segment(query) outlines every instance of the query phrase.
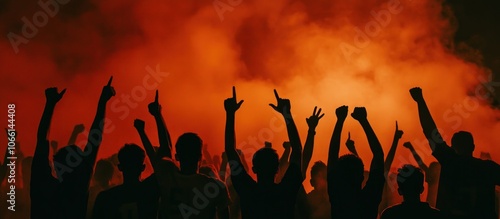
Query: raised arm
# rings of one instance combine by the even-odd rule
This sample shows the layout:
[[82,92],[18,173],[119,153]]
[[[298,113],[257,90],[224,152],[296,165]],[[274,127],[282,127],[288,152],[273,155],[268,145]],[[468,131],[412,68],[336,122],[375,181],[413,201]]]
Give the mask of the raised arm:
[[249,168],[248,163],[246,159],[246,155],[244,153],[241,149],[237,149],[237,152],[246,171],[249,171]]
[[329,179],[333,176],[333,172],[334,168],[333,168],[338,160],[339,156],[340,145],[341,135],[344,123],[348,113],[348,107],[344,105],[336,109],[337,122],[336,123],[331,139],[329,147],[328,161],[327,166],[327,171],[328,179]]
[[50,126],[52,119],[54,109],[57,103],[63,96],[66,90],[64,89],[59,93],[56,87],[45,89],[46,102],[44,110],[38,127],[37,136],[37,142],[33,158],[32,165],[32,179],[34,179],[41,174],[47,176],[51,176],[51,171],[48,158],[49,152],[49,147],[48,135]]
[[67,145],[74,145],[79,134],[83,132],[85,129],[84,125],[82,124],[78,124],[76,125],[75,125]]
[[203,144],[202,151],[203,149],[203,156],[207,163],[207,164],[215,166],[215,164],[210,153],[208,149],[208,145],[207,144]]
[[282,114],[285,120],[289,139],[291,145],[292,151],[290,157],[290,164],[294,164],[302,170],[302,147],[299,135],[291,113],[291,107],[290,100],[286,99],[280,98],[276,90],[273,91],[277,100],[277,105],[269,104],[273,109]]
[[276,182],[280,182],[284,176],[288,168],[290,155],[291,153],[291,147],[290,142],[286,141],[282,143],[284,144],[283,145],[284,151],[279,160],[279,164],[278,173],[276,177]]
[[367,118],[367,113],[365,107],[356,107],[351,115],[355,120],[359,121],[367,137],[371,151],[372,151],[373,157],[370,168],[370,172],[374,173],[380,171],[383,175],[384,167],[384,154],[380,143]]
[[146,133],[145,132],[145,123],[144,121],[139,119],[135,119],[134,123],[134,127],[135,127],[141,139],[141,141],[148,157],[155,172],[158,172],[159,160],[161,159],[157,154],[154,149]]
[[[244,100],[237,102],[236,95],[236,91],[233,85],[233,97],[229,98],[224,101],[224,106],[226,113],[225,139],[225,150],[231,170],[238,168],[243,169],[246,173],[246,170],[244,170],[242,162],[236,150],[235,127],[235,113],[240,107]],[[230,165],[237,165],[237,167],[234,167]],[[231,171],[231,174],[234,175],[233,171]]]
[[157,127],[160,146],[158,151],[158,155],[160,158],[165,157],[172,159],[172,152],[171,154],[172,146],[171,139],[165,122],[161,112],[162,107],[159,103],[159,96],[158,91],[157,89],[155,97],[155,101],[149,104],[148,107],[150,113],[155,119]]
[[53,140],[51,141],[50,142],[50,146],[52,150],[52,153],[53,155],[57,153],[55,152],[57,152],[59,147],[58,146],[58,142],[54,140]]
[[416,151],[413,146],[410,142],[406,142],[402,145],[406,148],[409,149],[417,163],[418,163],[420,169],[421,168],[427,175],[429,170],[428,166],[424,163],[422,159]]
[[219,171],[219,175],[220,177],[223,182],[226,182],[226,175],[228,159],[226,154],[227,153],[223,152],[221,158],[222,156],[222,159]]
[[398,123],[396,120],[396,129],[394,135],[393,141],[390,149],[387,155],[384,165],[384,171],[386,178],[388,173],[389,172],[395,156],[396,151],[399,141],[401,138],[403,134],[403,131],[398,129]]
[[283,175],[288,165],[291,151],[291,146],[290,142],[286,141],[282,143],[284,144],[283,145],[284,151],[281,157],[280,156],[279,165],[279,172],[282,172],[281,176]]
[[317,112],[317,107],[315,107],[312,115],[308,118],[306,118],[306,121],[308,125],[308,132],[305,144],[304,145],[302,169],[302,173],[304,177],[306,174],[310,161],[312,157],[314,146],[314,141],[316,132],[315,130],[317,126],[319,121],[324,115],[324,114],[325,113],[321,114],[321,107]]
[[84,158],[89,167],[93,169],[95,164],[98,151],[100,145],[102,141],[102,135],[105,119],[105,115],[106,105],[110,98],[115,95],[115,91],[111,84],[113,78],[112,76],[109,80],[107,85],[103,87],[101,95],[98,102],[98,105],[95,117],[90,129],[88,141],[85,147],[84,151],[90,151],[90,156],[84,156]]
[[440,144],[444,142],[442,137],[438,130],[425,101],[422,93],[422,89],[418,87],[410,89],[410,93],[412,97],[416,102],[418,106],[419,115],[421,126],[423,130],[424,134],[429,142],[432,151],[435,151],[435,144]]
[[350,132],[348,132],[348,138],[345,143],[346,147],[348,148],[349,152],[359,157],[359,155],[355,147],[355,143],[351,138]]

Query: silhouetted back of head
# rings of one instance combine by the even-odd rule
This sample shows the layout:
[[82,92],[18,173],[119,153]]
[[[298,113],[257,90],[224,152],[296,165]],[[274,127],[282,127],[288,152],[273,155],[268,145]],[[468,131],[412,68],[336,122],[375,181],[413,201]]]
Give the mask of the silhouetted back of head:
[[348,154],[340,157],[337,163],[337,165],[339,176],[337,177],[342,177],[348,184],[360,189],[364,178],[364,166],[362,160],[357,156],[353,154]]
[[327,172],[327,168],[326,164],[321,161],[318,161],[314,163],[314,164],[311,168],[311,178],[310,182],[313,187],[318,189],[321,188],[326,188]]
[[120,150],[118,153],[118,162],[119,162],[118,166],[119,170],[123,172],[125,174],[129,174],[133,175],[140,176],[145,167],[144,162],[145,157],[145,153],[144,150],[137,145],[135,144],[125,144]]
[[56,172],[59,179],[64,179],[60,182],[71,182],[75,180],[78,180],[82,173],[83,168],[79,168],[82,163],[83,159],[83,155],[84,153],[78,146],[74,145],[69,145],[59,149],[53,156],[54,168]]
[[101,159],[97,162],[94,175],[95,180],[101,183],[105,183],[110,181],[112,177],[114,172],[114,168],[112,163],[109,161]]
[[176,159],[181,163],[188,163],[190,164],[197,163],[201,160],[202,154],[202,148],[203,142],[202,140],[197,134],[193,133],[183,133],[178,139],[175,146],[176,150]]
[[409,164],[405,164],[402,168],[398,169],[398,181],[397,179],[398,187],[398,191],[400,195],[405,196],[412,196],[419,195],[423,192],[424,188],[424,175],[421,169]]
[[275,149],[265,147],[260,149],[253,155],[252,161],[253,167],[253,172],[259,175],[270,177],[275,176],[278,171],[279,163],[279,157]]
[[472,134],[470,132],[460,131],[456,133],[455,133],[452,138],[452,148],[460,155],[465,155],[472,156],[472,154],[475,148],[474,141]]

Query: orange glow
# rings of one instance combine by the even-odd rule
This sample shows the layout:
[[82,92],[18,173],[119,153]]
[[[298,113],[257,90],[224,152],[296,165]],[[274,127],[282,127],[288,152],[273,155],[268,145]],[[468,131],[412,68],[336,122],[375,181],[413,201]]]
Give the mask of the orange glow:
[[[244,1],[230,11],[226,11],[221,21],[211,1],[187,2],[146,0],[142,1],[90,1],[92,5],[73,16],[69,5],[39,30],[37,35],[19,47],[19,53],[15,54],[7,38],[0,41],[0,64],[2,71],[0,107],[11,103],[17,103],[17,128],[24,153],[33,154],[37,127],[43,109],[45,88],[55,86],[68,89],[55,111],[50,136],[64,146],[75,124],[84,123],[87,128],[91,125],[100,91],[112,74],[117,95],[109,103],[107,113],[113,131],[106,133],[98,156],[107,157],[116,152],[126,142],[141,142],[132,124],[135,118],[144,119],[150,138],[157,144],[156,125],[147,110],[147,104],[153,100],[155,88],[151,85],[157,82],[164,116],[174,141],[184,132],[190,131],[199,133],[214,155],[223,152],[225,118],[223,100],[231,95],[231,86],[237,86],[238,98],[246,100],[237,114],[236,127],[237,145],[245,151],[251,152],[264,145],[264,141],[271,141],[281,155],[281,145],[287,138],[284,122],[267,104],[275,102],[272,90],[276,88],[281,96],[291,99],[293,115],[304,143],[307,132],[306,117],[311,116],[314,106],[321,107],[326,114],[319,122],[312,162],[319,160],[326,162],[329,142],[335,121],[335,109],[341,105],[348,105],[351,111],[356,106],[367,106],[369,119],[385,150],[389,149],[397,120],[401,129],[405,131],[402,141],[412,141],[426,163],[434,161],[419,125],[416,105],[407,91],[414,86],[422,87],[432,113],[448,142],[455,131],[466,130],[473,132],[476,143],[476,157],[482,151],[489,151],[495,161],[500,162],[499,138],[495,135],[500,131],[500,113],[489,106],[487,100],[474,94],[478,88],[484,94],[481,83],[487,82],[489,78],[486,68],[463,60],[444,45],[453,38],[453,30],[448,19],[441,15],[442,7],[439,1],[380,0],[336,1],[273,1],[266,0]],[[346,141],[349,130],[367,169],[371,156],[363,130],[354,120],[348,119],[345,125],[342,142]],[[409,152],[401,146],[397,152],[393,167],[409,162],[415,163]],[[2,30],[19,33],[20,29],[12,29],[13,23],[20,22],[20,14],[7,13],[2,16],[11,21],[1,25]],[[146,68],[170,73],[156,82]],[[34,5],[21,10],[28,16],[41,9]],[[133,100],[131,105],[125,104],[123,95],[128,95]],[[377,15],[383,12],[389,14],[385,21]],[[149,86],[144,86],[145,77],[149,78]],[[347,148],[343,147],[340,154],[347,153]],[[77,142],[85,142],[85,134]],[[307,178],[304,184],[310,189]],[[247,154],[249,163],[252,154]]]

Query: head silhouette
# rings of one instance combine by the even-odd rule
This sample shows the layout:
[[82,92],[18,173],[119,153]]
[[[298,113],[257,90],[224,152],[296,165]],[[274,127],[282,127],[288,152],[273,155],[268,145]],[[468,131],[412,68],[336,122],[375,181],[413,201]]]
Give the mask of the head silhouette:
[[118,151],[118,168],[123,174],[125,179],[130,177],[131,178],[138,178],[145,169],[144,161],[145,157],[145,151],[136,144],[126,144]]
[[315,162],[311,169],[311,177],[310,182],[314,189],[322,190],[327,188],[327,168],[326,164],[321,161],[316,161],[318,162]]
[[424,188],[424,175],[421,169],[409,164],[405,164],[402,168],[398,169],[398,193],[404,197],[407,196],[417,197],[423,192]]
[[460,155],[471,156],[475,148],[474,141],[472,134],[470,132],[460,131],[456,133],[455,133],[452,138],[452,146],[451,146],[456,152],[456,153]]
[[99,184],[104,185],[108,184],[112,178],[114,172],[114,168],[112,163],[110,161],[101,159],[101,160],[98,161],[96,165],[94,174],[94,178]]
[[83,160],[82,156],[84,153],[78,146],[74,145],[70,145],[64,147],[60,149],[55,153],[53,157],[54,167],[59,180],[63,183],[70,183],[80,179],[81,174],[83,174],[84,168],[80,168]]
[[202,148],[203,142],[201,138],[197,134],[193,133],[183,133],[178,139],[175,146],[176,152],[175,158],[181,163],[181,167],[183,164],[192,165],[198,165],[201,160],[202,156]]
[[364,177],[364,166],[362,160],[357,156],[353,154],[348,154],[340,157],[337,163],[338,173],[339,173],[338,177],[342,177],[348,184],[353,186],[353,188],[357,189],[361,189]]
[[274,177],[278,171],[279,163],[279,157],[275,149],[265,147],[260,149],[253,155],[252,162],[253,166],[252,169],[255,174],[265,177],[270,178],[274,178]]

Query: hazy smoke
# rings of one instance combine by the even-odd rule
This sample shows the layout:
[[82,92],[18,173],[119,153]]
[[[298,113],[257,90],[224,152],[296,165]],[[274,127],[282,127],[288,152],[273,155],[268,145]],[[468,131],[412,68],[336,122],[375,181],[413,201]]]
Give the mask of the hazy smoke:
[[[117,1],[41,0],[42,4],[30,1],[3,1],[0,5],[0,28],[5,37],[0,42],[0,64],[3,68],[1,84],[2,94],[1,107],[12,102],[17,104],[17,128],[26,153],[33,153],[36,129],[43,109],[45,88],[52,86],[69,89],[57,108],[51,128],[51,137],[65,145],[74,124],[83,123],[89,127],[95,112],[97,100],[102,87],[112,74],[117,95],[108,106],[107,117],[111,120],[110,133],[105,135],[100,155],[109,156],[127,142],[140,142],[132,124],[135,118],[145,119],[150,137],[157,143],[154,121],[147,112],[147,104],[153,100],[154,90],[158,87],[165,117],[174,140],[183,132],[192,131],[199,133],[214,153],[220,154],[223,150],[224,122],[223,100],[231,95],[231,86],[236,85],[239,99],[246,99],[237,116],[237,141],[242,149],[263,146],[263,141],[272,141],[281,152],[281,144],[286,138],[283,122],[267,104],[275,101],[272,89],[277,88],[281,96],[291,99],[293,112],[304,142],[307,131],[305,120],[317,104],[326,114],[318,126],[313,160],[325,160],[335,119],[334,111],[339,105],[366,106],[370,120],[386,151],[390,147],[396,119],[404,132],[403,141],[413,141],[428,164],[433,160],[418,122],[417,109],[408,92],[411,87],[422,86],[432,113],[448,141],[456,130],[470,130],[476,138],[476,152],[489,151],[496,160],[500,160],[500,151],[493,146],[499,143],[495,134],[500,130],[499,113],[489,106],[486,89],[500,90],[500,85],[493,83],[487,69],[462,59],[451,50],[456,27],[451,13],[445,13],[440,1],[381,0],[345,1],[268,0],[164,1],[151,0],[137,1]],[[371,158],[365,135],[360,126],[350,119],[344,129],[344,140],[349,130],[367,167]],[[394,165],[414,161],[402,146],[397,153]],[[17,43],[18,53],[13,47],[12,42]]]

